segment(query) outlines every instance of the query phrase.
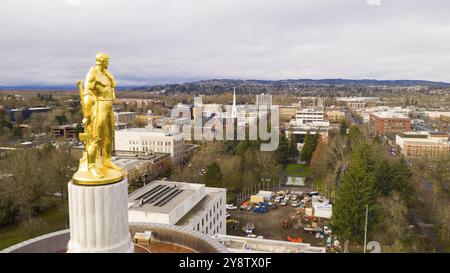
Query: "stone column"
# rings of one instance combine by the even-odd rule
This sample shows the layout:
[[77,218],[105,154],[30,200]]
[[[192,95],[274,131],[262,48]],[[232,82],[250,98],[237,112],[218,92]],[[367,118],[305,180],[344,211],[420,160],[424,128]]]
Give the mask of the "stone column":
[[134,249],[129,231],[128,212],[128,204],[127,179],[125,178],[121,181],[113,184],[96,186],[77,185],[70,181],[68,185],[70,228],[70,240],[68,244],[68,253],[88,253],[92,252],[121,253],[131,253]]

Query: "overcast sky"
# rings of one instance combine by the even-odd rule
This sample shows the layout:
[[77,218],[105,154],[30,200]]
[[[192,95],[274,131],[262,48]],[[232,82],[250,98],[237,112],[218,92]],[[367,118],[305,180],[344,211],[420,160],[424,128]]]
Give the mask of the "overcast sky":
[[75,84],[76,80],[83,79],[90,66],[94,63],[97,50],[111,54],[110,69],[121,85],[138,85],[216,78],[267,79],[308,78],[329,78],[418,79],[450,82],[450,1],[446,0],[264,0],[89,0],[0,0],[0,85],[52,84]]

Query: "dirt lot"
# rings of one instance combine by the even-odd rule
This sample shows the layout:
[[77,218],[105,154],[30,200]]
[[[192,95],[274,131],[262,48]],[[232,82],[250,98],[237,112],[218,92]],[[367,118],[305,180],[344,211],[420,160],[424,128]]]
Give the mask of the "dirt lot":
[[[295,229],[297,222],[296,220],[290,220],[290,229],[283,229],[282,224],[284,219],[289,218],[296,215],[296,208],[291,206],[291,202],[290,200],[286,206],[281,206],[277,203],[277,209],[271,209],[266,213],[256,213],[249,211],[243,211],[239,210],[235,211],[228,211],[231,215],[229,219],[234,219],[240,222],[240,226],[236,231],[231,225],[227,225],[227,234],[241,236],[245,235],[240,227],[248,223],[253,223],[255,226],[253,233],[259,236],[260,235],[267,239],[271,239],[287,241],[287,236],[303,238],[303,242],[308,243],[314,246],[326,246],[326,236],[322,239],[316,239],[315,236],[304,232],[303,228]],[[320,220],[319,225],[326,224],[325,220]]]

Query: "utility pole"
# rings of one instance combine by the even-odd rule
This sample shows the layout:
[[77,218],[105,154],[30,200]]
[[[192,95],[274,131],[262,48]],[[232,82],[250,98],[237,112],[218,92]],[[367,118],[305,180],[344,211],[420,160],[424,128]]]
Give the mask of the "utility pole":
[[367,234],[368,218],[368,205],[366,205],[366,210],[365,225],[364,243],[364,253],[366,253],[367,241]]

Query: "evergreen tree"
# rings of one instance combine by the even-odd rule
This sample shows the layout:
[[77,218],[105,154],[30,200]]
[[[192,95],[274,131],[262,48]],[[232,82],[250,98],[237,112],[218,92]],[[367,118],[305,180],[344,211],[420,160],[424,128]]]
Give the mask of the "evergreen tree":
[[306,135],[304,140],[304,144],[301,150],[301,159],[309,164],[310,161],[312,157],[312,155],[314,151],[314,137],[310,134],[309,130]]
[[277,151],[278,153],[279,162],[282,164],[284,164],[288,162],[288,159],[290,155],[290,148],[284,131],[282,131],[280,135],[279,144]]
[[220,167],[217,162],[214,162],[206,167],[206,174],[203,176],[204,184],[211,187],[221,187],[222,185],[222,175]]
[[373,175],[374,179],[375,187],[378,192],[379,193],[384,196],[388,196],[392,192],[393,186],[393,173],[392,169],[387,160],[381,160],[376,164]]
[[365,141],[365,140],[360,130],[357,126],[354,125],[350,127],[349,132],[347,136],[347,142],[349,146],[349,149],[353,149],[360,144]]
[[295,158],[299,156],[299,151],[297,147],[297,140],[294,134],[291,132],[289,139],[289,155],[293,158]]
[[317,131],[315,135],[313,135],[312,140],[312,146],[313,150],[312,148],[313,152],[312,150],[313,153],[315,151],[319,141],[320,137],[319,131],[318,133]]
[[405,160],[402,156],[399,161],[392,166],[393,178],[393,190],[399,193],[402,198],[407,204],[411,204],[414,189],[411,183],[411,179],[412,175],[410,170]]
[[374,181],[372,175],[370,175],[370,167],[368,166],[367,157],[370,153],[370,147],[365,143],[356,147],[352,157],[352,161],[348,168],[344,173],[342,177],[342,181],[337,191],[336,199],[333,208],[332,226],[335,231],[342,239],[362,242],[364,238],[366,207],[367,204],[369,210],[368,227],[368,233],[371,235],[375,228],[374,223],[376,219],[376,195],[374,187]]

